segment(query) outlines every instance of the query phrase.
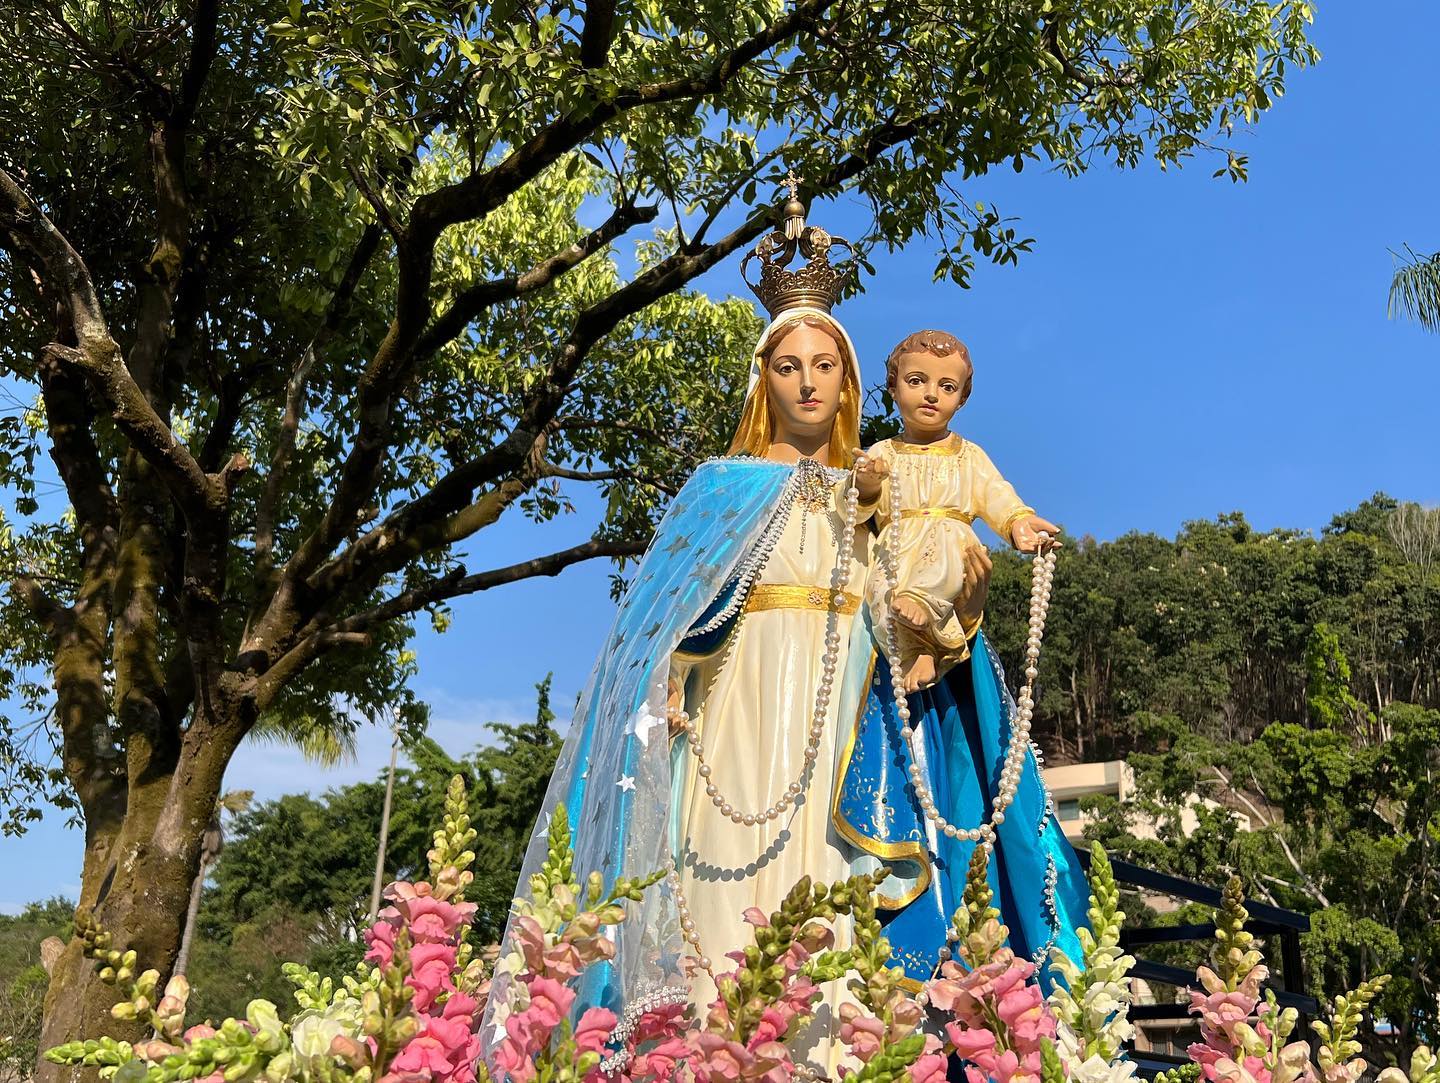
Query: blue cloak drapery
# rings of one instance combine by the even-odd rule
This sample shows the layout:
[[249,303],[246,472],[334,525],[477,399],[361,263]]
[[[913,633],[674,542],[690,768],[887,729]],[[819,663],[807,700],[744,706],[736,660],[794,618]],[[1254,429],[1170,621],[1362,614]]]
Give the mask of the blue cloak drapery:
[[[889,862],[911,862],[922,870],[906,897],[880,899],[889,913],[884,922],[893,953],[911,979],[922,982],[933,973],[954,912],[960,902],[975,843],[939,836],[926,824],[909,783],[910,754],[900,735],[889,669],[883,656],[877,658],[869,696],[837,779],[835,809],[836,830],[854,846]],[[1042,964],[1056,945],[1075,961],[1081,958],[1076,931],[1086,924],[1089,889],[1075,853],[1062,834],[1032,748],[1027,757],[1015,798],[998,830],[998,841],[988,869],[990,884],[1016,953]],[[972,657],[951,670],[933,687],[908,697],[915,726],[923,729],[928,784],[945,819],[960,826],[978,825],[987,817],[998,786],[1015,707],[1005,686],[1000,662],[981,631],[972,643]]]

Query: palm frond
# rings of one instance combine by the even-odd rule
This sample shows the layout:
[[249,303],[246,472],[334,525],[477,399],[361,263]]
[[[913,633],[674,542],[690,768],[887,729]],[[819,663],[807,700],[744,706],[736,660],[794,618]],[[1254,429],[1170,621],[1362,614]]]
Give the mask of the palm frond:
[[1440,252],[1427,256],[1418,254],[1407,246],[1406,255],[1396,257],[1401,261],[1393,276],[1389,294],[1388,312],[1389,318],[1405,317],[1417,321],[1428,331],[1440,331]]
[[217,809],[236,815],[248,811],[253,802],[254,790],[230,790],[220,796],[217,801]]
[[283,720],[274,716],[263,717],[250,732],[249,739],[265,743],[287,745],[300,751],[306,760],[320,767],[330,767],[353,761],[356,755],[356,740],[354,724],[336,726],[329,715],[318,717],[313,715],[301,720],[291,718]]

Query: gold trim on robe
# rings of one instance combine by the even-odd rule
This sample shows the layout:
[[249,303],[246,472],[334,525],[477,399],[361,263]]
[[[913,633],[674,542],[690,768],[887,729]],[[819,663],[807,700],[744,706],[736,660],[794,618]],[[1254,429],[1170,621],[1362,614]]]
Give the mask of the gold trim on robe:
[[953,507],[927,507],[923,508],[905,508],[900,511],[900,519],[923,518],[945,518],[952,519],[967,523],[973,523],[977,517],[959,508]]
[[943,440],[929,444],[913,444],[904,442],[902,438],[897,436],[889,441],[889,446],[895,451],[902,454],[925,455],[958,455],[965,451],[969,445],[964,439],[953,433]]
[[1001,528],[997,533],[1001,534],[1005,541],[1013,547],[1014,543],[1011,535],[1015,524],[1022,519],[1034,515],[1035,509],[1023,505],[1010,513],[1004,521]]
[[742,608],[747,613],[779,609],[795,609],[822,612],[833,612],[847,616],[856,614],[860,607],[860,596],[847,592],[839,592],[843,600],[838,603],[834,601],[834,593],[830,589],[817,586],[786,584],[760,584],[753,585]]

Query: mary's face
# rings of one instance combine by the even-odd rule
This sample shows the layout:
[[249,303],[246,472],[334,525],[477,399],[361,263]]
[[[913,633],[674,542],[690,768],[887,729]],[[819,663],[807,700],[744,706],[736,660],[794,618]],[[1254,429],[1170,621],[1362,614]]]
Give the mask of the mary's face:
[[824,329],[801,324],[786,332],[772,350],[765,371],[768,397],[776,429],[775,437],[828,435],[839,410],[846,364],[836,339]]

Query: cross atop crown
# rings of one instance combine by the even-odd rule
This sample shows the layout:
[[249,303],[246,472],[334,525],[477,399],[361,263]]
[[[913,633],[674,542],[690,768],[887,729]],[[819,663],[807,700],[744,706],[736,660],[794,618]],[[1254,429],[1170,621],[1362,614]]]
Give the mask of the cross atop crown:
[[[790,307],[807,306],[829,311],[844,290],[854,272],[853,255],[835,262],[831,260],[832,248],[852,249],[844,238],[832,237],[824,228],[806,224],[806,207],[797,197],[802,180],[791,168],[781,182],[790,195],[780,210],[780,227],[763,237],[741,263],[741,275],[773,317]],[[752,281],[745,272],[752,260],[758,260],[761,270],[759,281]],[[795,270],[788,267],[797,256],[807,261]]]

